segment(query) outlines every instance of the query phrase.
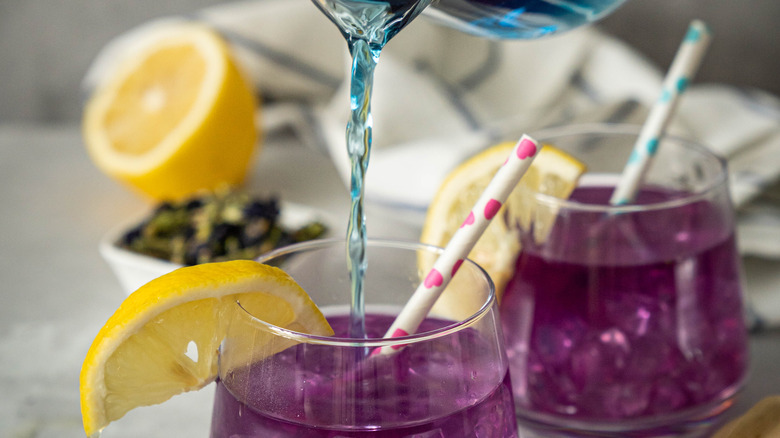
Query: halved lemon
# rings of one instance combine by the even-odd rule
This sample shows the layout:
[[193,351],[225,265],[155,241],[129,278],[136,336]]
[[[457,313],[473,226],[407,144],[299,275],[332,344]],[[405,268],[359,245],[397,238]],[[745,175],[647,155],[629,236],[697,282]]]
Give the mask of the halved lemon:
[[86,105],[83,120],[83,134],[89,154],[99,169],[155,200],[179,199],[201,190],[210,190],[222,185],[238,185],[243,182],[258,144],[259,132],[255,124],[256,111],[259,106],[252,88],[239,71],[233,60],[229,47],[219,35],[205,25],[190,23],[178,23],[152,31],[96,89]]
[[[246,260],[196,265],[179,269],[149,282],[130,295],[100,330],[88,352],[81,370],[80,389],[83,424],[87,436],[97,436],[102,429],[134,408],[160,403],[179,393],[200,389],[217,377],[217,350],[227,331],[227,323],[238,309],[237,300],[257,318],[272,324],[311,334],[332,335],[333,331],[319,310],[303,289],[288,275],[277,268]],[[191,350],[194,345],[198,356],[194,359]]]
[[[501,299],[506,284],[513,274],[515,262],[520,250],[520,229],[527,229],[534,220],[534,231],[540,239],[552,223],[554,216],[541,219],[534,213],[533,193],[539,192],[562,198],[568,198],[586,168],[584,164],[565,152],[550,145],[544,145],[519,183],[469,254],[470,258],[486,270],[495,284],[497,297]],[[506,142],[489,148],[468,159],[452,171],[442,183],[428,208],[421,235],[421,242],[444,247],[459,228],[481,194],[514,147],[516,143]],[[455,317],[465,317],[458,309],[473,308],[465,305],[463,296],[447,288],[431,311]],[[421,272],[429,272],[432,261],[421,261]]]

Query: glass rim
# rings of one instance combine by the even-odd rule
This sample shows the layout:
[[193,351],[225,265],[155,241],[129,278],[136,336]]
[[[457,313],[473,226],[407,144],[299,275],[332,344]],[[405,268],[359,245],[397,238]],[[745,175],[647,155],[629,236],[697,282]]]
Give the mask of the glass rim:
[[[706,198],[718,190],[725,189],[727,194],[728,175],[726,160],[699,142],[672,134],[665,134],[659,138],[662,145],[664,141],[670,142],[683,149],[691,150],[716,163],[719,171],[717,176],[708,181],[705,187],[685,195],[664,201],[641,204],[608,205],[592,204],[566,199],[557,198],[551,195],[536,192],[532,194],[537,203],[560,209],[594,212],[606,212],[614,214],[632,213],[675,208],[690,204]],[[531,133],[532,137],[543,143],[549,142],[554,145],[553,139],[564,137],[570,137],[578,135],[609,136],[621,135],[638,136],[642,125],[614,123],[599,123],[595,122],[551,127],[540,129]]]
[[[302,343],[324,345],[338,347],[361,348],[368,347],[377,348],[398,345],[416,344],[444,337],[461,331],[472,326],[483,319],[492,309],[496,301],[496,294],[495,285],[488,273],[478,264],[467,257],[459,269],[467,265],[474,267],[486,281],[489,289],[487,297],[479,309],[466,318],[452,323],[438,329],[391,338],[354,338],[308,334],[278,326],[264,321],[256,317],[239,302],[235,301],[242,313],[253,323],[263,327],[270,332],[288,339]],[[292,253],[326,248],[346,243],[346,239],[340,238],[325,238],[296,243],[275,249],[257,257],[255,261],[262,263],[267,260]],[[368,239],[367,246],[414,251],[423,250],[441,254],[445,249],[436,246],[417,242],[383,239]]]

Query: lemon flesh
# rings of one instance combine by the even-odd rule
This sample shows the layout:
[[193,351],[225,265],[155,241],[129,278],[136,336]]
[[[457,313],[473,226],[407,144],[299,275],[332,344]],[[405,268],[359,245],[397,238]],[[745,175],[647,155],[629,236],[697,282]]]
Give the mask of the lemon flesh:
[[99,169],[153,200],[180,199],[201,190],[211,190],[222,185],[240,185],[245,178],[259,145],[258,139],[261,134],[254,121],[260,105],[256,100],[255,92],[239,71],[229,48],[219,35],[204,25],[194,24],[177,24],[152,33],[139,48],[126,55],[123,63],[102,82],[86,104],[83,120],[83,135],[90,156]]
[[[106,135],[118,153],[133,155],[143,155],[161,143],[189,113],[196,103],[198,93],[191,91],[203,88],[207,69],[206,61],[191,44],[183,43],[159,49],[150,54],[140,63],[135,72],[119,85],[115,97],[115,102],[120,104],[107,109],[103,119]],[[148,127],[141,132],[135,130],[140,126]],[[176,63],[171,62],[172,58],[181,61]]]
[[[497,298],[501,300],[506,284],[513,275],[515,262],[521,248],[519,239],[521,230],[528,230],[533,221],[536,238],[542,240],[554,220],[554,216],[541,217],[544,213],[535,211],[534,193],[542,193],[561,198],[568,198],[586,169],[584,165],[566,152],[546,144],[540,151],[525,174],[471,251],[469,257],[486,270],[495,284]],[[499,168],[506,160],[515,145],[511,141],[491,147],[468,159],[452,171],[441,184],[428,209],[420,238],[421,242],[438,246],[446,246]],[[462,309],[473,308],[464,303],[468,296],[447,288],[431,311],[446,316],[460,318],[467,316]],[[431,261],[421,261],[420,272],[429,272]]]
[[216,379],[218,348],[225,336],[227,323],[238,310],[237,300],[256,317],[268,323],[306,333],[330,336],[333,331],[317,307],[295,281],[280,269],[251,261],[234,261],[196,265],[179,269],[149,282],[128,297],[100,330],[88,352],[81,369],[80,384],[82,418],[87,436],[95,436],[106,426],[137,407],[160,403],[179,393],[199,389]]

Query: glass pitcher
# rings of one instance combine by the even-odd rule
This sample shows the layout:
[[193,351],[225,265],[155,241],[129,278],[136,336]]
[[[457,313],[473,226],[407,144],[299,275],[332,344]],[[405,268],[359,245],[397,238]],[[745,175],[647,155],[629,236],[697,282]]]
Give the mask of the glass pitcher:
[[425,10],[424,14],[442,23],[468,33],[483,37],[492,38],[535,39],[543,36],[570,30],[597,20],[609,14],[627,0],[433,0],[430,7]]

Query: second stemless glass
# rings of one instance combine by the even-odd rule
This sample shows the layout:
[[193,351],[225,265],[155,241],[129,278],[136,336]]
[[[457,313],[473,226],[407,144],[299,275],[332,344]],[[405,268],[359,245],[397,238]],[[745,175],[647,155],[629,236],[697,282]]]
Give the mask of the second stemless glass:
[[588,165],[588,171],[569,200],[560,200],[537,193],[526,193],[532,215],[522,221],[522,250],[514,276],[505,290],[501,310],[520,425],[545,437],[581,435],[615,437],[702,436],[728,406],[746,378],[748,353],[734,215],[729,195],[725,162],[700,145],[667,135],[658,146],[657,155],[633,204],[611,207],[608,201],[632,150],[638,131],[635,127],[596,125],[561,128],[537,134],[539,140],[570,152]]
[[[432,315],[424,321],[418,334],[400,338],[382,339],[386,331],[421,279],[418,264],[421,257],[436,257],[440,249],[412,243],[369,241],[367,251],[370,268],[366,274],[366,327],[369,339],[349,338],[350,281],[346,264],[346,243],[342,240],[324,240],[303,243],[278,250],[262,258],[261,262],[278,265],[291,275],[309,294],[328,319],[336,334],[332,337],[312,336],[266,324],[245,312],[229,323],[228,337],[221,347],[219,373],[212,424],[211,438],[244,437],[280,438],[303,437],[483,437],[508,438],[517,436],[511,386],[492,282],[480,267],[469,262],[463,264],[450,286],[470,295],[482,297],[465,319],[453,319],[443,315]],[[403,345],[393,354],[371,356],[380,346]]]

